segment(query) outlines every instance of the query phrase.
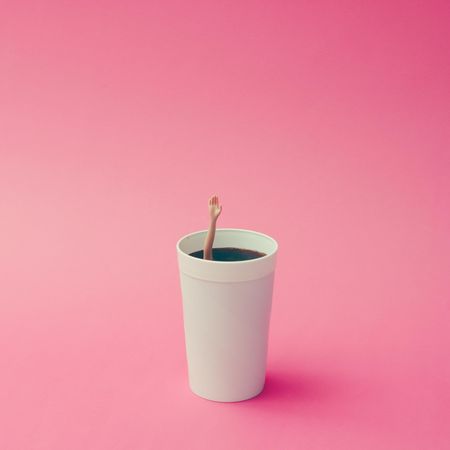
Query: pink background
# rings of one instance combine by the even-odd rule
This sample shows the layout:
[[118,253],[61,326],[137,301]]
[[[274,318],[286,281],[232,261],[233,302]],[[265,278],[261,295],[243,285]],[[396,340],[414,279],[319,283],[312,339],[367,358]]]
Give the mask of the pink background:
[[[0,444],[1,450],[160,449],[243,449],[247,450],[332,449],[448,449],[450,445],[450,357],[449,296],[450,160],[449,153],[450,5],[448,1],[237,1],[6,1],[0,3]],[[219,226],[252,229],[275,236],[280,245],[272,311],[266,389],[259,397],[243,403],[221,404],[197,398],[188,389],[181,302],[175,245],[180,236],[207,227],[207,198],[217,192],[224,207]]]

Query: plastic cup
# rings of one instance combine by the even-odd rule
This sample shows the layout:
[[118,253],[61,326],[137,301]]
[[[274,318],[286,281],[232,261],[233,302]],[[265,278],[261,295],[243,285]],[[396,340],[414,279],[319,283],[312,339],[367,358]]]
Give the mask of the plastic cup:
[[201,259],[188,255],[203,248],[207,230],[190,233],[177,241],[177,251],[182,298],[185,339],[189,384],[193,393],[206,399],[223,402],[234,402],[250,399],[263,391],[265,380],[269,330],[275,269],[278,244],[274,239],[264,234],[250,230],[221,228],[216,230],[213,248],[224,247],[235,247],[265,252],[266,256],[250,260],[226,262]]

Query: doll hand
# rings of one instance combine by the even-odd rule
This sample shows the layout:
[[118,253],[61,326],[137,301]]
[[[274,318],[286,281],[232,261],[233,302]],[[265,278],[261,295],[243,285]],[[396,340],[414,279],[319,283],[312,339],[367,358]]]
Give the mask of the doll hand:
[[209,213],[211,221],[216,221],[220,214],[222,210],[222,206],[219,206],[219,200],[217,196],[212,196],[209,200]]

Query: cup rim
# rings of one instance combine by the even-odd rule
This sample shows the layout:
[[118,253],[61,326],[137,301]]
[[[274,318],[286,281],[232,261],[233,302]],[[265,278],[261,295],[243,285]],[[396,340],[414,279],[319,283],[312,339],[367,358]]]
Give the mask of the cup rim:
[[235,264],[248,264],[255,263],[255,261],[260,261],[268,259],[274,256],[278,251],[278,242],[272,237],[266,234],[256,231],[247,229],[233,228],[216,228],[216,232],[221,231],[236,231],[254,234],[259,235],[263,237],[268,239],[274,243],[275,247],[273,251],[269,253],[264,256],[248,260],[238,261],[224,261],[206,260],[201,258],[197,258],[187,253],[180,248],[180,243],[188,237],[198,234],[203,233],[208,231],[207,229],[203,230],[195,231],[187,234],[181,237],[177,242],[176,247],[178,252],[190,258],[192,258],[204,264],[224,264],[229,265],[230,263]]

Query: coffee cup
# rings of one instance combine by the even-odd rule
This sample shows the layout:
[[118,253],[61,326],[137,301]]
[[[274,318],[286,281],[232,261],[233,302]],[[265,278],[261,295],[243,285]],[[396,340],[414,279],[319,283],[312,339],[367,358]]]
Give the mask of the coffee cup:
[[270,320],[275,269],[278,244],[272,237],[255,231],[242,229],[218,228],[215,235],[214,247],[234,247],[262,252],[266,256],[244,261],[221,261],[207,260],[194,257],[189,254],[201,250],[208,230],[194,232],[180,238],[176,243],[182,299],[185,341],[189,386],[192,392],[201,397],[220,402],[235,402],[252,398],[262,392],[265,380]]

